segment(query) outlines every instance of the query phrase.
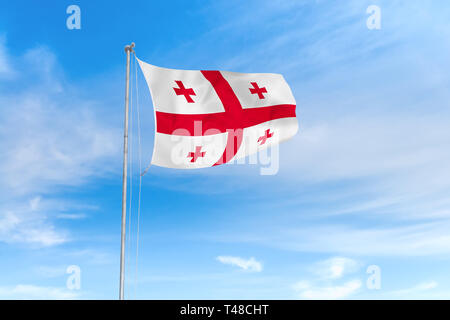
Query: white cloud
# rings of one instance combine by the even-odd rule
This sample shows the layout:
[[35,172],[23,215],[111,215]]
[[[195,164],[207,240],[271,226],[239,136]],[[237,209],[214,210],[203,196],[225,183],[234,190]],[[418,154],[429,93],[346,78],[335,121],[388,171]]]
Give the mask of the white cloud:
[[[355,115],[350,117],[333,119],[314,125],[310,123],[304,125],[303,129],[295,141],[296,146],[285,151],[283,158],[290,169],[295,167],[301,178],[305,178],[317,181],[366,177],[378,175],[387,177],[389,182],[394,176],[398,179],[401,175],[401,182],[407,182],[402,186],[407,188],[407,183],[425,173],[432,174],[433,178],[439,172],[447,174],[448,164],[441,159],[450,159],[449,143],[450,135],[447,124],[447,119],[441,115],[427,116],[406,116],[393,115],[378,117],[362,115]],[[444,181],[435,187],[441,187]]]
[[306,299],[341,299],[346,298],[357,292],[362,287],[362,282],[357,279],[347,281],[342,284],[335,284],[336,280],[342,278],[346,275],[354,273],[358,271],[360,263],[352,259],[344,257],[334,257],[315,263],[311,266],[310,271],[315,276],[312,282],[303,280],[298,282],[293,285],[293,288],[299,298]]
[[299,251],[334,253],[367,256],[420,256],[446,254],[450,253],[450,236],[448,232],[450,226],[450,222],[446,220],[437,221],[430,223],[424,223],[402,226],[376,227],[353,227],[342,225],[332,225],[312,226],[302,229],[287,229],[283,232],[284,237],[282,240],[275,238],[268,244],[290,250]]
[[65,300],[76,299],[80,296],[80,292],[68,290],[68,289],[56,287],[49,287],[30,285],[19,284],[19,285],[9,287],[5,286],[0,287],[0,298],[5,299],[27,299],[60,300]]
[[309,282],[303,281],[296,283],[293,287],[297,294],[299,298],[306,299],[323,299],[327,300],[342,299],[347,298],[358,291],[361,287],[361,280],[353,280],[347,282],[342,285],[330,286],[312,286]]
[[418,295],[425,293],[429,291],[438,287],[438,283],[435,281],[429,281],[425,282],[422,282],[415,286],[409,288],[397,290],[385,293],[389,296],[391,296],[395,298],[408,299],[412,299]]
[[0,211],[0,241],[8,243],[15,243],[28,244],[40,246],[51,246],[61,244],[69,240],[64,231],[57,231],[54,226],[50,223],[46,217],[28,210],[23,210],[18,212],[6,211]]
[[246,271],[255,272],[261,272],[263,268],[262,263],[256,260],[252,257],[249,259],[244,259],[239,257],[229,256],[218,256],[216,259],[222,263],[224,264],[228,264],[234,266],[236,266]]
[[73,220],[77,220],[86,218],[86,214],[80,213],[61,213],[56,215],[56,218],[61,219]]
[[312,269],[313,272],[323,279],[337,279],[342,278],[345,274],[352,273],[358,270],[359,264],[358,262],[352,259],[344,257],[334,257],[329,259],[322,261],[316,264]]
[[119,140],[118,132],[114,129],[108,128],[97,120],[95,114],[86,106],[78,105],[71,109],[61,108],[49,97],[44,97],[34,94],[30,96],[26,94],[19,97],[0,98],[6,104],[11,104],[13,98],[15,102],[15,109],[5,110],[5,114],[0,121],[0,137],[2,137],[2,147],[10,152],[4,154],[0,172],[4,178],[2,182],[3,187],[16,194],[23,194],[35,192],[43,193],[59,185],[75,186],[83,183],[89,178],[102,175],[111,170],[111,162],[107,159],[113,159],[121,147],[113,142]]
[[0,234],[8,231],[14,228],[21,222],[20,219],[13,213],[8,211],[3,213],[0,217]]
[[438,285],[439,284],[435,281],[428,281],[430,282],[425,282],[418,285],[413,289],[420,290],[428,290],[436,288]]
[[[225,230],[225,235],[217,231],[212,235],[204,237],[206,239],[230,243],[255,243],[290,251],[324,253],[336,255],[367,256],[428,256],[446,254],[450,254],[450,236],[448,232],[450,228],[450,220],[437,220],[433,222],[426,223],[422,221],[417,224],[403,223],[392,225],[354,226],[343,224],[322,223],[318,224],[314,223],[301,227],[292,227],[290,220],[286,220],[280,225],[275,225],[265,229],[265,233],[255,230],[250,232],[243,230],[237,231]],[[246,227],[245,221],[242,227]]]

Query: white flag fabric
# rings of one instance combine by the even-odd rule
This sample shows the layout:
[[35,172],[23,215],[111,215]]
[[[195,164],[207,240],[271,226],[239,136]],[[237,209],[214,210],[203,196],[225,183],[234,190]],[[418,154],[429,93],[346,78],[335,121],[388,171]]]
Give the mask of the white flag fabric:
[[226,163],[252,154],[293,137],[299,129],[295,111],[296,103],[289,86],[281,74],[261,73],[241,73],[222,71],[201,71],[169,69],[153,66],[138,59],[139,64],[151,92],[155,114],[156,128],[152,164],[164,167],[183,169],[203,168]]

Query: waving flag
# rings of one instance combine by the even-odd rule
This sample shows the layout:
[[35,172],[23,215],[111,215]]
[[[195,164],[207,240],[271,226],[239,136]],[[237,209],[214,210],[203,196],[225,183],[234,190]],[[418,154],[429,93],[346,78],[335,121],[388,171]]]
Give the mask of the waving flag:
[[296,102],[288,85],[282,75],[266,73],[241,73],[222,71],[201,71],[166,69],[148,64],[138,59],[139,64],[150,89],[155,112],[156,130],[152,164],[164,167],[186,169],[208,167],[226,163],[249,155],[286,140],[295,135],[298,129],[298,125],[295,112]]

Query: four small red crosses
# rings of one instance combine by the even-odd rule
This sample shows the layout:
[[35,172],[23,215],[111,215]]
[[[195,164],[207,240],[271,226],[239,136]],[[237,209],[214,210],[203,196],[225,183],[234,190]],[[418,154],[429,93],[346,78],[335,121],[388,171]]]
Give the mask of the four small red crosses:
[[[183,82],[179,80],[175,80],[175,82],[178,86],[178,88],[173,88],[177,96],[178,95],[183,95],[188,103],[192,103],[196,102],[190,97],[196,95],[193,88],[185,88]],[[264,87],[260,88],[256,82],[249,83],[254,87],[249,89],[251,94],[257,94],[259,99],[265,99],[263,93],[267,93],[267,89]],[[197,145],[194,152],[189,152],[187,156],[189,158],[191,158],[190,162],[195,163],[199,157],[204,157],[206,153],[201,151],[202,147]],[[272,137],[274,133],[267,129],[264,135],[258,138],[257,142],[261,145],[265,144],[268,138]]]

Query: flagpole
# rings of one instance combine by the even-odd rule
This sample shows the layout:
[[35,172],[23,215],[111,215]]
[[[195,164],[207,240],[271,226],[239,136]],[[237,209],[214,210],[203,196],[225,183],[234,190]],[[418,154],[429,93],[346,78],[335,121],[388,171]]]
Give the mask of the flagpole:
[[122,209],[121,232],[121,241],[120,264],[120,274],[119,295],[119,299],[122,300],[124,299],[124,288],[125,266],[125,260],[126,218],[127,187],[127,168],[128,146],[128,120],[129,98],[129,89],[130,67],[130,55],[135,45],[134,42],[129,45],[125,46],[125,51],[127,56],[126,75],[125,107],[124,128],[124,143],[123,166],[123,177],[122,200]]

